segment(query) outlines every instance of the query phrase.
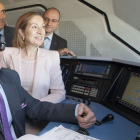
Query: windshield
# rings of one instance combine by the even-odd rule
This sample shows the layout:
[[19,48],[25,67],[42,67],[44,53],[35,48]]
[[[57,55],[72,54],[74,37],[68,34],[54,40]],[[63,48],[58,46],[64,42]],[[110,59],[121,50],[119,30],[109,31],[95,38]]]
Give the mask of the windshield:
[[[86,4],[80,1],[76,1],[60,0],[61,1],[54,0],[53,3],[47,3],[48,5],[42,2],[39,3],[47,8],[52,7],[56,7],[60,10],[61,16],[61,21],[55,33],[66,40],[67,40],[67,47],[70,49],[78,56],[96,57],[111,58],[127,60],[139,62],[140,58],[139,56],[140,48],[139,46],[140,42],[140,33],[136,26],[134,27],[132,23],[124,19],[126,10],[122,11],[123,15],[119,9],[120,0],[117,2],[114,0],[108,0],[107,2],[100,0],[86,0],[87,3],[97,8],[106,14],[108,19],[108,23],[106,22],[105,15],[100,13],[96,10],[90,7]],[[26,7],[22,9],[15,9],[22,6],[17,6],[11,5],[11,8],[6,9],[13,9],[6,12],[7,16],[7,25],[14,27],[16,22],[17,18],[24,13],[32,10],[41,12],[43,14],[45,8],[38,6],[29,8]],[[109,23],[110,28],[111,32],[127,43],[122,43],[122,42],[115,37],[110,33],[107,24]],[[122,10],[124,5],[121,5],[120,9]],[[63,5],[59,4],[63,2]],[[10,7],[10,5],[7,6]],[[65,4],[65,9],[64,7]]]

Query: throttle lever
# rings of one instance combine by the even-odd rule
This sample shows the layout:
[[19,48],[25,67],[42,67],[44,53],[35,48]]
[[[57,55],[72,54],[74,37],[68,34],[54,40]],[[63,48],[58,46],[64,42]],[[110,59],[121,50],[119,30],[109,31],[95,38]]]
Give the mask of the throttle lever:
[[111,121],[115,118],[114,117],[112,114],[108,114],[100,121],[96,120],[95,125],[99,126],[103,123]]

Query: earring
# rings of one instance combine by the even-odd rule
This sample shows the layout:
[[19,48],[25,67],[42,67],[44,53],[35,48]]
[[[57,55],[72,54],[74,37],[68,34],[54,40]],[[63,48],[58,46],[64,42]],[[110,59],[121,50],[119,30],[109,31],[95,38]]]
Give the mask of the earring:
[[25,40],[24,36],[23,38],[22,36],[23,42]]

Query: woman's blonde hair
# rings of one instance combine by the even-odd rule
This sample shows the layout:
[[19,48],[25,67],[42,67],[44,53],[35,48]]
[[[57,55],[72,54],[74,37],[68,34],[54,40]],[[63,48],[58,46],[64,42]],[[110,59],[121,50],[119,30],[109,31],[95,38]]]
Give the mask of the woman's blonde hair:
[[26,13],[19,17],[16,23],[14,37],[13,42],[13,46],[18,48],[21,47],[25,47],[26,45],[25,41],[22,37],[18,31],[19,31],[20,28],[23,32],[24,32],[27,26],[29,21],[33,16],[38,15],[42,17],[40,13],[36,12],[29,12],[27,13]]

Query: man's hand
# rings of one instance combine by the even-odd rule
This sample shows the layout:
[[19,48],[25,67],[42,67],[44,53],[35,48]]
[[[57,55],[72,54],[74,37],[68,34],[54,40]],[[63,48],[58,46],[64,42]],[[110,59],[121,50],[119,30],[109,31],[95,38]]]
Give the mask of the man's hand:
[[73,51],[70,50],[66,48],[61,49],[57,50],[58,51],[60,56],[66,55],[69,54],[72,56],[76,56]]
[[[90,108],[85,105],[86,104],[80,103],[82,104],[79,104],[78,110],[78,114],[77,118],[79,125],[83,128],[88,128],[95,124],[96,120],[96,118],[94,114]],[[86,115],[83,117],[80,116],[84,113]]]

